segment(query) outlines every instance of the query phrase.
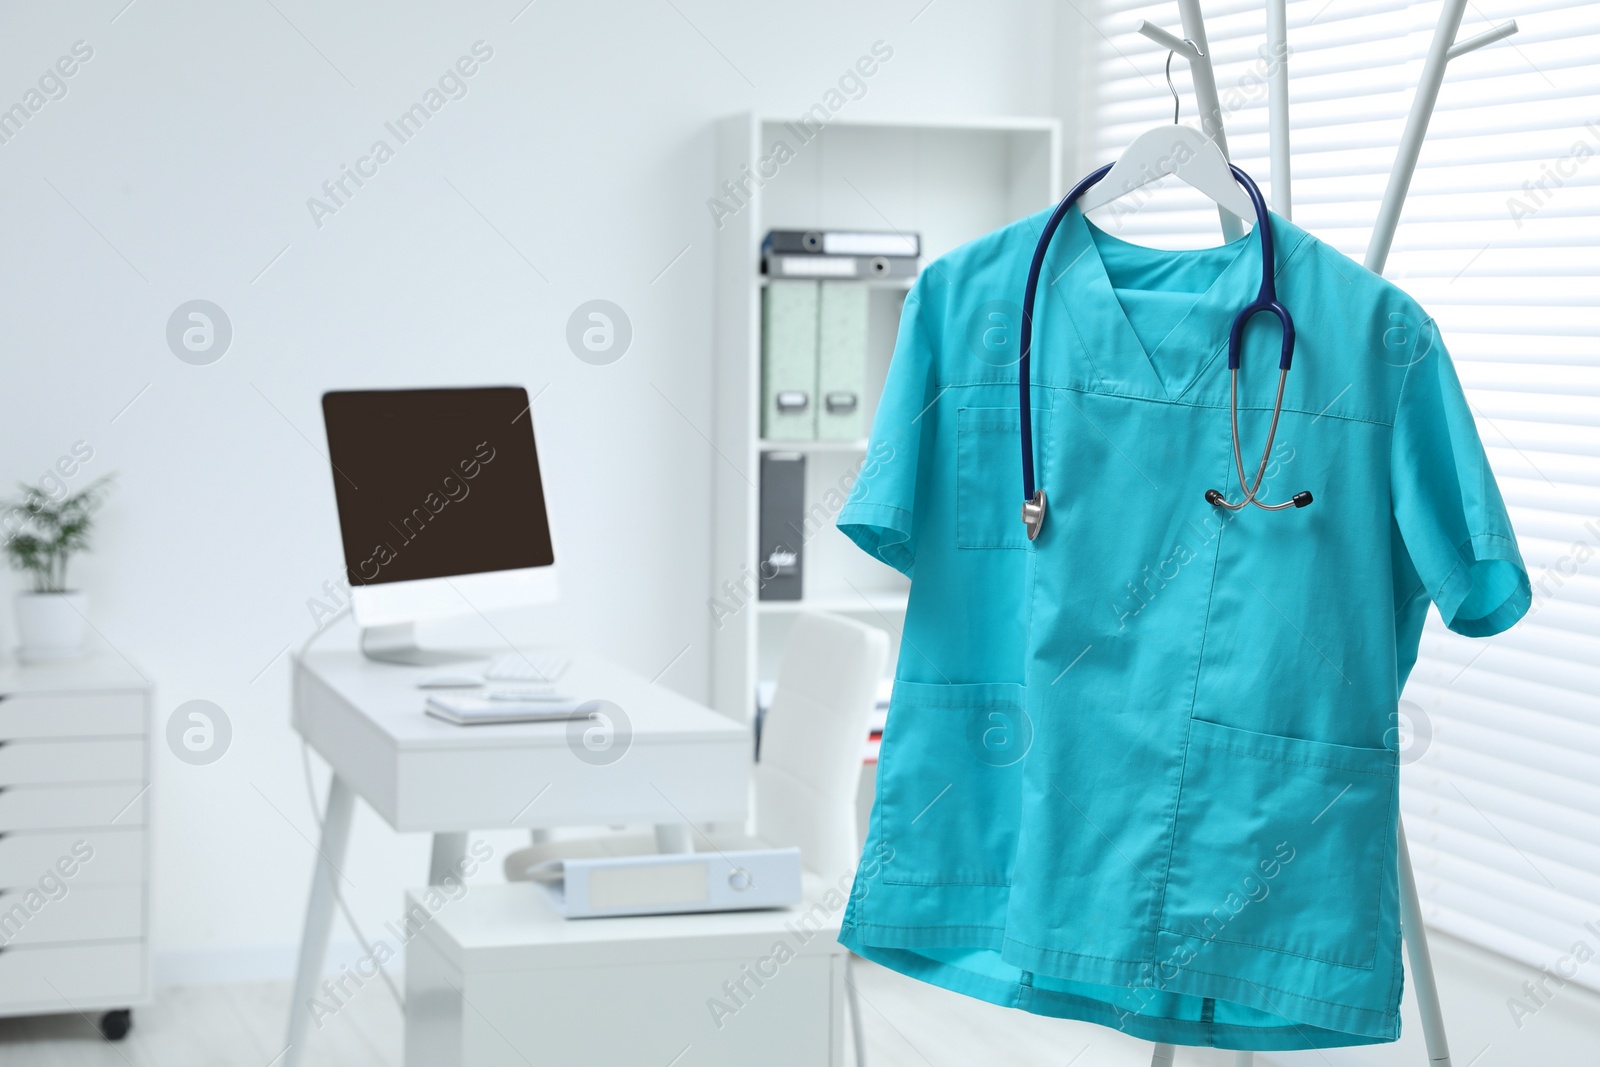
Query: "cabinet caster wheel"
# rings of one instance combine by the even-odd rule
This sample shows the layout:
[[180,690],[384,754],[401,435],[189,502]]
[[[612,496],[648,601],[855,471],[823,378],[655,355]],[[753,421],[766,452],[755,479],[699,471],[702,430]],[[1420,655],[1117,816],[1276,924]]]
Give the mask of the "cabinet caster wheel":
[[127,1009],[109,1010],[101,1016],[99,1028],[104,1037],[109,1041],[120,1041],[127,1035],[131,1028],[131,1010]]

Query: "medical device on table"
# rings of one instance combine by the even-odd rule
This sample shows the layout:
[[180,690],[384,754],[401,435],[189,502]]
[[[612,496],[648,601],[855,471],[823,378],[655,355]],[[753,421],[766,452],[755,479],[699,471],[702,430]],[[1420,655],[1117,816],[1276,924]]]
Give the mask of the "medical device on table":
[[563,917],[571,919],[760,909],[791,906],[800,902],[803,893],[799,848],[763,848],[683,854],[601,855],[579,856],[543,861],[524,870],[522,875],[541,885]]

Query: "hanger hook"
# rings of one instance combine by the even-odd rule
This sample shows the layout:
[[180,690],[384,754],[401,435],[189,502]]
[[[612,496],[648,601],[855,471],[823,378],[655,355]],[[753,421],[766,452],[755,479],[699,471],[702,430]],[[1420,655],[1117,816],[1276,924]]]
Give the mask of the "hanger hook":
[[[1177,125],[1179,121],[1180,98],[1172,80],[1171,65],[1175,51],[1169,50],[1166,65],[1166,81],[1174,101],[1174,115],[1173,124]],[[1205,55],[1191,39],[1183,38],[1184,43],[1194,49],[1196,57],[1201,57]]]

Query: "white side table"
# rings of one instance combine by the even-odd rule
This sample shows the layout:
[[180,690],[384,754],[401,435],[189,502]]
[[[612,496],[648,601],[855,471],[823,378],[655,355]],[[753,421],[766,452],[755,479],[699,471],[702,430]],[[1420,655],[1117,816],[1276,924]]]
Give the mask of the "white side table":
[[836,941],[843,908],[827,909],[819,883],[807,876],[805,904],[787,909],[667,916],[564,920],[533,883],[473,885],[457,898],[430,910],[428,889],[408,893],[405,1067],[525,1067],[529,1064],[693,1064],[703,1067],[839,1067],[843,1062],[845,948]]
[[0,965],[0,1016],[99,1012],[102,1033],[114,1040],[126,1035],[133,1007],[148,1004],[151,987],[148,942],[148,846],[146,819],[150,781],[148,729],[150,686],[143,676],[123,659],[108,652],[69,662],[42,664],[0,663]]

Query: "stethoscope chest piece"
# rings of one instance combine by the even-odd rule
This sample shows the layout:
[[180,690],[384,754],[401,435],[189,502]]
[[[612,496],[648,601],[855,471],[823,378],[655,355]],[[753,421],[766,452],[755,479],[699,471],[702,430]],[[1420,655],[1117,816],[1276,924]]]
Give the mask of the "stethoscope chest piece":
[[1032,498],[1024,502],[1021,509],[1022,519],[1026,528],[1029,541],[1037,539],[1044,520],[1046,508],[1046,496],[1043,488],[1038,488]]

